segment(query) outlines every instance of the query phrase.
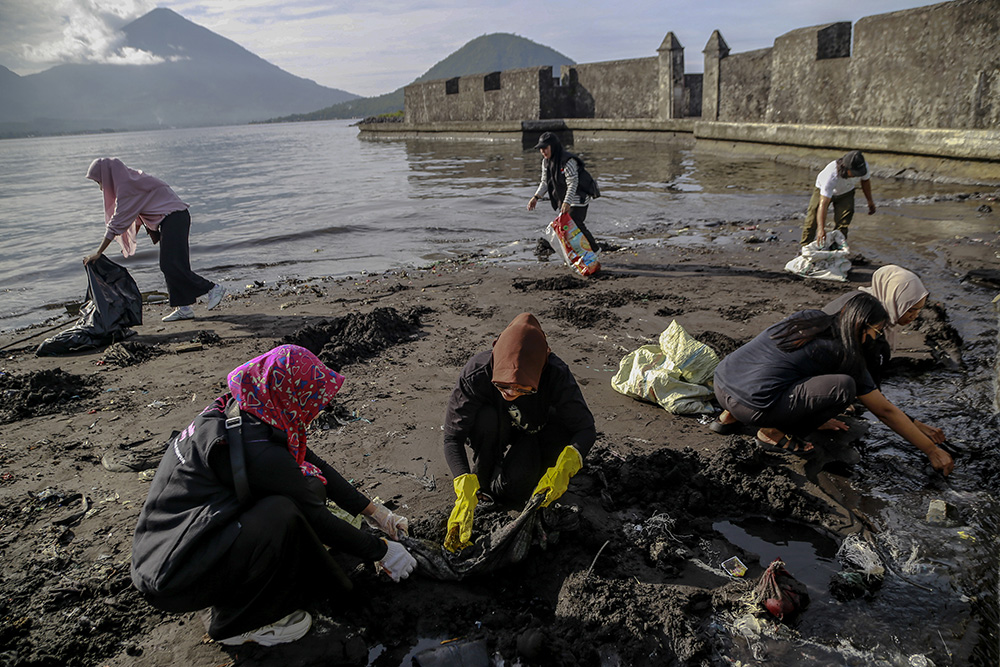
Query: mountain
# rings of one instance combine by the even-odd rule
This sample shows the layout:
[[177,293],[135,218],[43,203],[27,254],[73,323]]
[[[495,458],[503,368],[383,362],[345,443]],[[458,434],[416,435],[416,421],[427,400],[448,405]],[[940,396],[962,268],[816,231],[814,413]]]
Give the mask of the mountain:
[[[557,51],[522,37],[507,33],[495,33],[475,38],[435,65],[411,83],[519,68],[551,65],[557,71],[560,65],[572,65],[576,63]],[[395,112],[403,110],[404,102],[403,86],[392,92],[369,98],[359,98],[327,107],[310,113],[272,119],[272,122],[366,117]]]
[[39,73],[21,77],[5,68],[0,68],[0,136],[86,131],[147,129],[160,127],[199,126],[244,123],[348,101],[358,96],[293,75],[260,58],[234,42],[188,20],[167,8],[157,8],[124,27],[125,45],[148,52],[166,61],[148,65],[63,64]]

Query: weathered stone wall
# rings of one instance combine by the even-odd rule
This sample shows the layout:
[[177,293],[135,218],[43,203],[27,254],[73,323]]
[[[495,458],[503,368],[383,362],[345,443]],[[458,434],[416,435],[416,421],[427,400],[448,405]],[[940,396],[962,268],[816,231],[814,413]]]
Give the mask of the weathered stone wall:
[[556,80],[550,68],[529,68],[411,85],[406,88],[406,123],[478,121],[482,122],[576,118],[665,121],[699,115],[709,121],[855,127],[999,129],[1000,120],[1000,0],[955,0],[935,5],[868,17],[857,22],[852,49],[852,24],[840,22],[798,29],[777,37],[772,48],[731,55],[723,36],[716,30],[705,47],[705,75],[683,75],[683,48],[670,31],[653,57],[564,66]]
[[854,50],[849,69],[850,89],[848,115],[855,124],[902,127],[983,129],[1000,127],[1000,3],[996,0],[959,0],[951,2],[859,19],[855,26]]
[[[766,122],[789,123],[843,124],[844,95],[847,90],[850,38],[850,23],[841,23],[799,29],[776,38],[771,55],[771,79],[765,116],[761,119]],[[839,39],[839,44],[829,45],[830,38]]]
[[[542,114],[561,111],[561,107],[553,108],[554,101],[560,98],[555,93],[551,67],[510,69],[494,73],[473,75],[413,84],[404,88],[405,122],[413,124],[462,121],[506,121],[550,117]],[[548,104],[544,109],[541,100],[544,95]]]
[[574,70],[569,82],[570,94],[575,112],[572,117],[585,118],[656,118],[659,106],[659,80],[658,57],[640,59],[611,61],[562,67],[565,82],[567,70]]
[[752,122],[759,121],[766,114],[771,82],[771,48],[729,55],[719,61],[719,85],[720,89],[718,118],[713,120],[733,122],[743,121]]

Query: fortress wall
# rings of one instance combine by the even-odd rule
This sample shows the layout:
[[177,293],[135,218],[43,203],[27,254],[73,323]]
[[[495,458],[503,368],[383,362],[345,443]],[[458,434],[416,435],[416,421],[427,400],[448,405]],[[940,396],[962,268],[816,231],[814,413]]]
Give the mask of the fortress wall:
[[764,122],[779,123],[845,124],[844,112],[847,105],[848,68],[850,49],[850,22],[844,22],[799,29],[776,38],[771,55],[771,79]]
[[995,0],[958,0],[951,2],[863,18],[855,26],[854,52],[849,69],[850,116],[855,124],[902,127],[983,129],[1000,127],[1000,3]]
[[725,122],[759,122],[766,114],[771,82],[771,48],[730,55],[719,61],[719,109],[718,120]]
[[585,118],[656,118],[659,110],[659,66],[657,57],[639,59],[611,61],[563,67],[563,85],[568,86],[576,114],[572,117]]
[[421,124],[437,122],[475,121],[508,121],[542,117],[541,103],[542,89],[553,89],[552,67],[536,67],[510,70],[486,74],[479,74],[412,84],[404,88],[405,122],[411,124]]

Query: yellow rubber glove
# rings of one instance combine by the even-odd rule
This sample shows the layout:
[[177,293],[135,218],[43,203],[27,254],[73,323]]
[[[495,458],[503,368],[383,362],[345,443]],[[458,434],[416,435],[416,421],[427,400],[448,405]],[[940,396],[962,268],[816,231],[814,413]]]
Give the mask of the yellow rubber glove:
[[567,446],[560,454],[554,466],[549,468],[542,477],[533,492],[532,496],[547,490],[547,495],[541,506],[546,507],[561,496],[567,490],[569,479],[581,469],[583,461],[579,452],[574,446]]
[[450,551],[456,552],[471,545],[471,535],[473,522],[474,510],[478,502],[477,492],[480,487],[478,478],[475,474],[467,473],[455,478],[453,483],[457,498],[448,522],[448,530],[443,546]]

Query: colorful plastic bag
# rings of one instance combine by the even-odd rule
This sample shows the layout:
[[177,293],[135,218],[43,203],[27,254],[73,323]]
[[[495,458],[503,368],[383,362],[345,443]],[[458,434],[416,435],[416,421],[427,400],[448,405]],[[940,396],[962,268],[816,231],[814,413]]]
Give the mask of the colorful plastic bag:
[[560,213],[558,217],[546,227],[545,234],[551,245],[562,258],[566,264],[584,276],[590,276],[600,270],[600,264],[597,252],[592,249],[589,242],[568,213]]

